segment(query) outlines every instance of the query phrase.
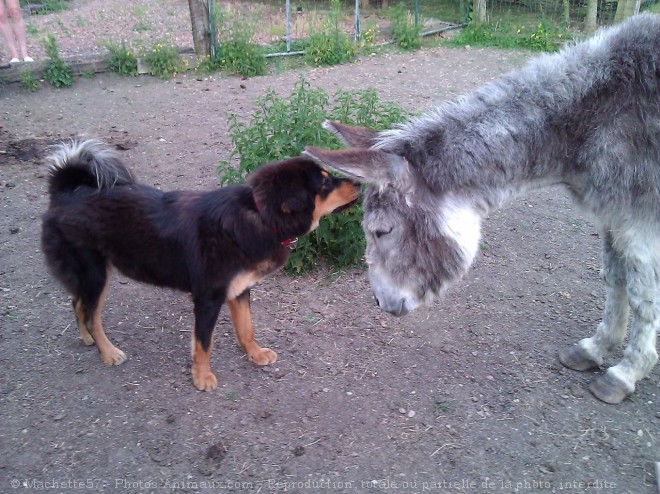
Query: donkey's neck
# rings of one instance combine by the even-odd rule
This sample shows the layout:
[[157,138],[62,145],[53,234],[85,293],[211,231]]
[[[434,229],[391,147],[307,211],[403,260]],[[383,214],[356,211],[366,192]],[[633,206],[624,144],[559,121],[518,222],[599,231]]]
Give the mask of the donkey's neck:
[[527,190],[562,182],[564,170],[578,144],[579,137],[568,132],[568,124],[576,119],[575,110],[603,82],[602,78],[581,76],[595,56],[587,46],[580,54],[542,57],[521,70],[512,73],[455,102],[446,104],[394,130],[382,133],[376,147],[404,156],[421,178],[436,193],[468,194],[481,199],[485,208],[489,210],[498,207],[506,200]]

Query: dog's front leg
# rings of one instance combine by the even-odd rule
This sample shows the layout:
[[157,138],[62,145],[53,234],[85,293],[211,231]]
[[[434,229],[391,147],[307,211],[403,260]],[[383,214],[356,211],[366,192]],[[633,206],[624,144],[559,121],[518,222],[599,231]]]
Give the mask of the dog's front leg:
[[227,301],[235,331],[238,343],[245,351],[250,361],[258,365],[266,365],[276,362],[277,358],[277,353],[269,349],[260,347],[254,339],[252,319],[250,309],[250,290],[248,289],[234,299]]
[[213,297],[215,298],[194,297],[194,304],[195,324],[192,339],[192,371],[193,382],[196,388],[203,391],[211,391],[217,387],[217,380],[210,367],[210,357],[213,345],[213,333],[222,303],[222,298]]

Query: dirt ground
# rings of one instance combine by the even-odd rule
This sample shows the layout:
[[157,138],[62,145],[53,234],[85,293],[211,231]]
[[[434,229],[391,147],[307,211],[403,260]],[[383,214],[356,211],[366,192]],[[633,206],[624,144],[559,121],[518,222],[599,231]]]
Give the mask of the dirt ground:
[[[250,115],[256,98],[269,87],[288,95],[300,73],[295,71],[248,80],[219,76],[200,78],[190,73],[165,82],[146,77],[126,80],[107,73],[76,81],[73,88],[26,93],[17,85],[4,86],[0,95],[0,234],[1,360],[0,492],[68,492],[73,489],[100,492],[217,492],[578,493],[647,494],[657,492],[654,465],[660,458],[660,366],[640,384],[634,396],[615,407],[593,399],[586,387],[595,374],[565,370],[557,360],[558,349],[593,333],[603,304],[596,228],[556,189],[534,193],[491,216],[483,231],[484,247],[468,277],[436,305],[397,319],[379,312],[373,302],[365,271],[333,272],[325,269],[306,277],[273,276],[253,290],[253,314],[258,340],[279,353],[278,363],[261,369],[250,364],[235,343],[227,313],[221,314],[212,361],[220,386],[212,393],[197,392],[191,383],[189,342],[192,323],[191,305],[186,295],[135,283],[120,276],[113,278],[104,317],[108,335],[130,358],[122,367],[104,367],[95,349],[81,344],[67,294],[46,271],[39,248],[40,218],[46,206],[46,168],[40,157],[46,144],[81,133],[104,138],[124,149],[123,155],[141,181],[167,189],[216,187],[215,165],[231,153],[225,111]],[[457,96],[523,62],[528,54],[492,50],[436,48],[413,54],[368,56],[353,65],[304,71],[311,85],[329,90],[375,87],[381,97],[417,111]]]

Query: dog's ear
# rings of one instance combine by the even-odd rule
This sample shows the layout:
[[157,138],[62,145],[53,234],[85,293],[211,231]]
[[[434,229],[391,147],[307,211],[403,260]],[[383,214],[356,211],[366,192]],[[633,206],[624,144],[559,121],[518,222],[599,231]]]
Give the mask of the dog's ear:
[[300,193],[288,198],[282,202],[281,207],[281,211],[286,214],[299,213],[310,209],[309,204],[309,199],[306,194]]
[[367,128],[358,126],[351,126],[334,121],[326,120],[322,125],[322,127],[335,135],[341,142],[347,146],[352,147],[368,148],[375,144],[378,133]]
[[303,154],[311,158],[324,167],[333,169],[342,174],[359,181],[377,186],[382,189],[388,186],[392,186],[403,193],[410,193],[414,188],[414,177],[408,161],[402,156],[375,149],[354,148],[343,150],[325,150],[313,147],[306,147]]

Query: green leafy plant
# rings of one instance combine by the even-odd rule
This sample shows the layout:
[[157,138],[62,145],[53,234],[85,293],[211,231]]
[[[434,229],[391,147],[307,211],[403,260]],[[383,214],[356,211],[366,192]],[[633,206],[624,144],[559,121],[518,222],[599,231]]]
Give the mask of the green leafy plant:
[[54,36],[50,33],[44,41],[45,52],[48,58],[44,63],[44,78],[52,85],[58,88],[71,86],[73,82],[73,73],[71,67],[60,59],[59,52]]
[[220,16],[217,23],[220,34],[216,54],[213,65],[231,74],[236,74],[246,77],[250,77],[262,75],[266,73],[267,62],[261,49],[256,43],[252,42],[253,36],[253,29],[241,19],[230,23],[224,16]]
[[184,70],[179,53],[176,47],[170,43],[159,41],[153,44],[151,48],[146,51],[144,55],[144,60],[148,67],[150,75],[163,79],[167,79]]
[[356,46],[352,39],[343,31],[340,24],[341,18],[341,4],[339,0],[331,0],[331,8],[329,19],[319,31],[312,32],[306,45],[304,57],[306,62],[312,65],[319,66],[324,66],[335,65],[349,62],[355,59],[357,52]]
[[90,79],[94,77],[94,71],[91,69],[85,69],[81,74],[83,78]]
[[[378,131],[402,121],[408,116],[407,112],[395,104],[381,101],[374,90],[350,91],[339,90],[332,98],[322,89],[312,87],[302,76],[297,82],[288,98],[280,98],[272,88],[256,100],[256,109],[247,123],[234,114],[228,114],[229,131],[234,145],[229,161],[221,162],[218,169],[221,184],[242,182],[247,175],[265,163],[299,155],[305,145],[333,148],[342,147],[337,139],[321,127],[322,122],[328,118],[350,124],[366,126]],[[299,239],[285,269],[288,273],[300,273],[313,269],[321,257],[341,268],[357,264],[363,256],[365,242],[361,227],[361,208],[357,206],[336,215],[326,216],[314,233]],[[236,166],[230,166],[233,159],[238,159]]]
[[422,45],[421,28],[422,23],[416,21],[411,13],[407,9],[403,3],[400,3],[390,9],[389,14],[391,20],[392,32],[394,40],[397,46],[404,50],[410,51],[420,49]]
[[138,76],[138,65],[136,56],[126,45],[125,41],[122,40],[121,44],[106,43],[106,47],[108,51],[107,59],[108,69],[122,76]]
[[21,73],[20,79],[20,83],[22,87],[25,91],[31,92],[35,92],[40,88],[40,84],[38,79],[34,75],[32,71],[26,70]]

